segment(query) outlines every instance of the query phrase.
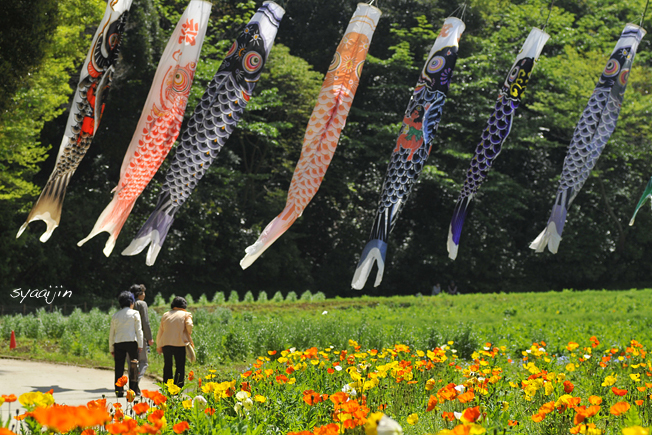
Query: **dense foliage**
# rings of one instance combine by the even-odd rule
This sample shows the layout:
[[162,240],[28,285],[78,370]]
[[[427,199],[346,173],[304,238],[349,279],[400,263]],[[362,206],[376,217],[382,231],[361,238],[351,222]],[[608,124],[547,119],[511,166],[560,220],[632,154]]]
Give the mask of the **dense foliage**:
[[[38,241],[44,225],[36,222],[19,240],[14,237],[52,168],[68,114],[68,98],[105,3],[101,0],[60,0],[55,30],[36,26],[34,32],[50,32],[52,43],[36,47],[44,51],[39,69],[14,92],[11,106],[0,117],[0,279],[3,291],[60,285],[73,291],[75,303],[94,300],[91,295],[110,298],[135,280],[165,295],[239,291],[321,291],[328,295],[348,295],[353,272],[368,235],[386,167],[412,89],[443,20],[453,12],[448,1],[408,0],[380,3],[382,13],[354,104],[335,156],[318,194],[300,219],[251,267],[243,272],[237,263],[264,226],[282,209],[306,125],[323,77],[356,1],[290,1],[266,69],[240,125],[177,218],[155,265],[147,268],[142,257],[119,256],[154,207],[161,180],[161,170],[139,199],[110,259],[103,256],[104,237],[97,237],[79,249],[75,243],[87,234],[107,202],[119,176],[120,165],[139,116],[163,46],[187,2],[180,0],[134,0],[119,64],[98,134],[70,184],[59,228],[45,245]],[[649,36],[643,39],[635,60],[619,123],[596,168],[570,209],[559,254],[536,254],[527,247],[547,222],[564,157],[574,127],[626,22],[639,23],[645,0],[622,2],[617,0],[555,1],[546,30],[552,37],[543,49],[504,149],[477,197],[466,223],[457,260],[449,261],[445,246],[452,210],[474,149],[509,67],[532,26],[546,25],[550,2],[541,0],[474,0],[467,2],[458,61],[441,124],[428,163],[390,239],[383,285],[374,289],[370,282],[363,292],[374,295],[428,293],[433,284],[455,281],[462,292],[529,291],[569,288],[625,288],[649,286],[652,269],[652,215],[641,211],[634,227],[626,225],[650,175],[652,62]],[[188,108],[194,107],[235,36],[259,3],[216,0]]]

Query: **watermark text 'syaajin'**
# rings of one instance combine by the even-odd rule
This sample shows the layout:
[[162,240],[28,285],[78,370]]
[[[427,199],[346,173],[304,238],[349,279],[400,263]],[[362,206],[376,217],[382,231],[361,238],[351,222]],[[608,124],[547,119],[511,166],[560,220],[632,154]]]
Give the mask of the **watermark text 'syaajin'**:
[[47,304],[52,304],[57,297],[66,297],[70,298],[72,295],[72,290],[65,290],[60,286],[49,286],[49,289],[31,289],[23,290],[22,288],[14,289],[11,293],[11,298],[21,298],[20,302],[23,303],[26,298],[44,299]]

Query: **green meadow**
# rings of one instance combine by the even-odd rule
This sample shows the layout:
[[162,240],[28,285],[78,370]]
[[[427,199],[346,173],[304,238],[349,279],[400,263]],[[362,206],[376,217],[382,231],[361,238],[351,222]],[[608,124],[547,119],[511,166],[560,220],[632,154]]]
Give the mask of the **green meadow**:
[[[453,340],[461,358],[467,357],[486,342],[505,347],[516,356],[536,342],[546,342],[550,353],[560,353],[569,340],[580,341],[596,335],[602,342],[618,347],[626,346],[632,338],[649,347],[652,343],[652,337],[647,333],[652,325],[652,289],[626,291],[570,291],[538,293],[508,293],[396,297],[365,297],[325,299],[320,295],[302,294],[277,295],[273,298],[245,296],[243,301],[222,294],[203,296],[189,307],[195,322],[193,337],[198,351],[198,365],[209,366],[222,370],[238,370],[269,350],[333,346],[345,349],[349,339],[356,340],[364,348],[390,347],[398,343],[421,349],[431,349]],[[112,366],[112,361],[108,349],[109,321],[115,309],[105,312],[95,309],[85,313],[78,309],[68,316],[42,309],[33,315],[8,315],[0,317],[0,354],[45,360],[72,362],[78,364]],[[150,306],[150,320],[155,334],[161,316],[170,306],[158,296]],[[152,352],[151,369],[153,373],[162,373],[162,357]],[[12,329],[16,335],[19,349],[9,351],[9,341]]]

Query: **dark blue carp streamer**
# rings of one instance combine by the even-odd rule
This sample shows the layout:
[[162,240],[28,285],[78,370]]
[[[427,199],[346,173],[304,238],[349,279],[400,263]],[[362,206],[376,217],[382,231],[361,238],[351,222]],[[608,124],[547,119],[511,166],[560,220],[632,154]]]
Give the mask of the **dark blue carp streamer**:
[[550,252],[557,253],[568,209],[589,176],[611,135],[615,129],[623,101],[629,74],[638,46],[646,31],[637,25],[628,23],[625,27],[590,99],[576,127],[565,159],[558,191],[547,226],[529,246],[537,252],[542,252],[547,245]]
[[174,215],[187,199],[212,163],[240,120],[246,106],[252,95],[272,46],[281,20],[285,12],[283,8],[271,1],[267,1],[261,6],[232,46],[194,111],[183,134],[170,168],[167,172],[157,206],[129,246],[123,251],[121,255],[136,255],[149,245],[146,261],[146,265],[153,265],[174,220]]
[[378,270],[374,286],[379,286],[383,276],[388,237],[393,229],[414,185],[418,178],[430,154],[432,143],[442,116],[443,109],[457,57],[459,40],[465,28],[464,22],[454,17],[446,19],[440,33],[431,49],[428,60],[423,69],[405,113],[402,126],[387,171],[381,196],[369,240],[363,251],[352,282],[352,288],[363,289],[374,263],[378,263]]
[[455,206],[449,230],[447,246],[450,258],[454,260],[457,255],[462,228],[471,201],[484,181],[495,160],[499,154],[511,130],[513,119],[529,80],[530,76],[543,47],[549,38],[548,34],[537,28],[533,28],[525,42],[506,78],[492,113],[482,134],[480,143],[476,147],[475,154],[471,162],[462,190]]

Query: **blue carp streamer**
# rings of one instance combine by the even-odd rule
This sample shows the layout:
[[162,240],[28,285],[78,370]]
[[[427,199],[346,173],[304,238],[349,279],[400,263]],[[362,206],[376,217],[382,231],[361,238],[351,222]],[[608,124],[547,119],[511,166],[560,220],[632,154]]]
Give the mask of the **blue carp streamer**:
[[363,251],[352,281],[352,288],[363,289],[374,262],[377,262],[378,270],[374,286],[381,284],[384,268],[388,237],[393,229],[414,185],[418,178],[430,154],[432,143],[442,116],[445,103],[458,53],[458,43],[465,28],[464,22],[452,17],[446,19],[439,35],[434,43],[406,110],[401,129],[386,174],[380,199],[369,240]]
[[565,159],[558,191],[547,226],[529,246],[537,252],[542,252],[546,245],[551,253],[557,253],[568,209],[589,176],[616,126],[624,97],[631,67],[638,46],[646,31],[637,25],[627,23],[585,109],[576,127]]
[[447,247],[450,258],[454,260],[457,256],[462,228],[468,211],[469,204],[484,181],[495,160],[499,154],[511,130],[513,119],[529,80],[530,76],[543,47],[550,36],[538,28],[533,28],[525,42],[506,78],[492,113],[482,134],[480,143],[476,147],[475,154],[471,162],[462,190],[455,206],[449,230]]

